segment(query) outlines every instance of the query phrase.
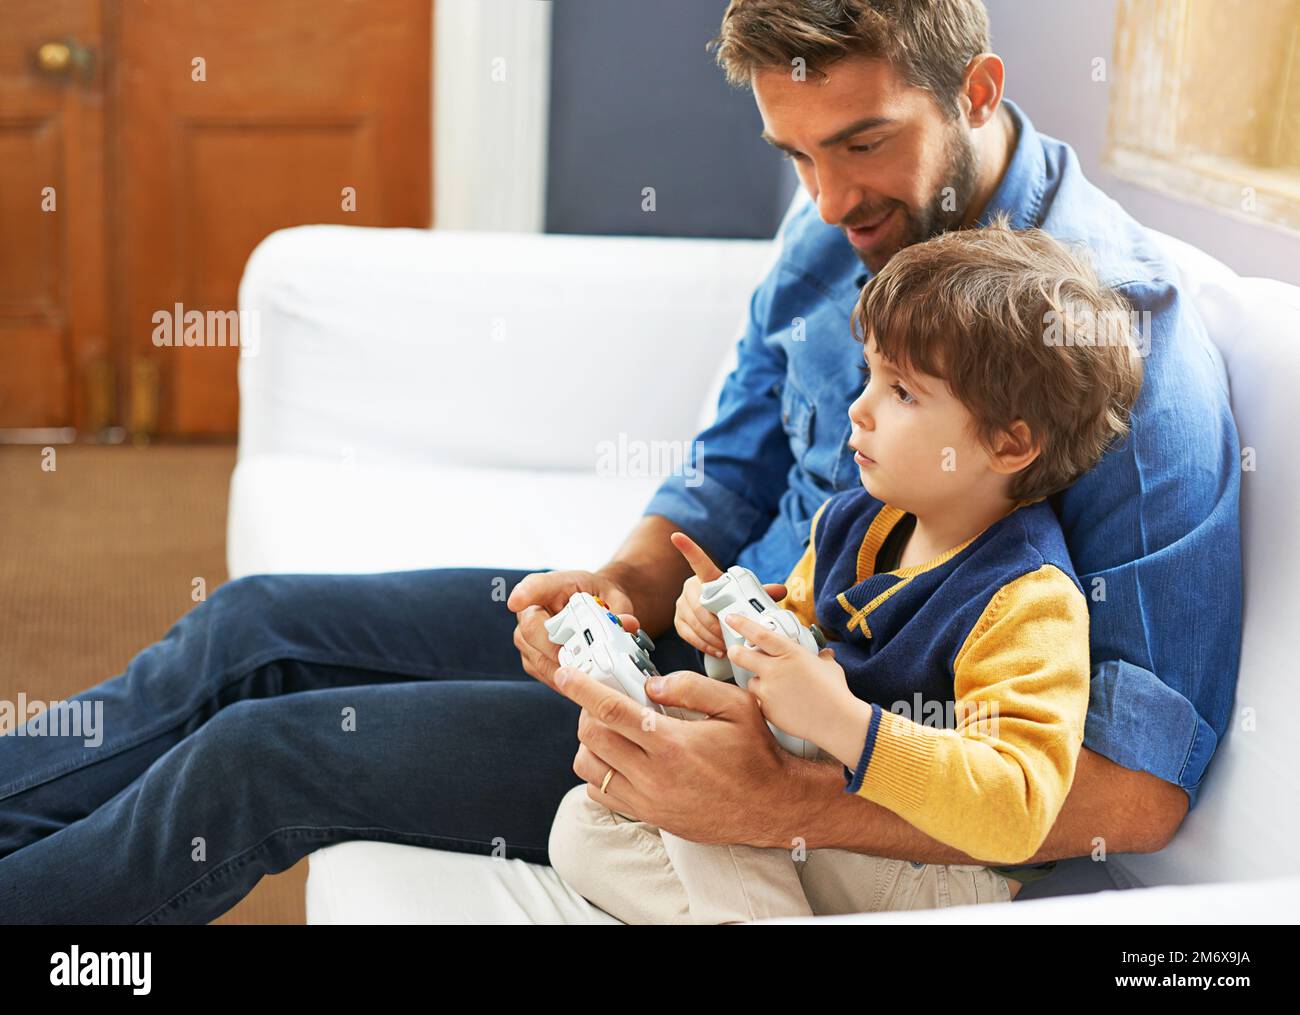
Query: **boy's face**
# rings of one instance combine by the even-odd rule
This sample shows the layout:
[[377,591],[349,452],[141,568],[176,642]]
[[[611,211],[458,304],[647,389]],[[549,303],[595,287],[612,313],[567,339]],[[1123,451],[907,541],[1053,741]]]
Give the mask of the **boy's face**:
[[956,498],[967,499],[991,483],[1005,483],[1005,477],[989,471],[990,454],[972,433],[973,421],[969,411],[951,392],[944,381],[931,375],[901,372],[897,365],[883,359],[872,336],[864,343],[864,359],[871,372],[863,390],[848,410],[853,429],[849,445],[855,450],[863,485],[874,498],[918,515],[941,511]]
[[764,123],[763,138],[787,154],[825,222],[842,228],[860,260],[875,273],[900,249],[959,225],[976,187],[977,163],[970,127],[964,115],[949,121],[928,91],[906,84],[887,60],[851,56],[826,67],[826,77],[795,80],[789,70],[773,68],[757,71],[752,78],[753,92]]

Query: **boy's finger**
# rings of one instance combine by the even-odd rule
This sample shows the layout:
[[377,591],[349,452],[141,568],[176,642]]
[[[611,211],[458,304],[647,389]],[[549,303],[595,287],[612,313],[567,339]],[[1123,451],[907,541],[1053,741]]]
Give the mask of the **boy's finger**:
[[734,666],[746,670],[756,675],[764,673],[773,662],[773,657],[758,649],[739,644],[733,644],[728,648],[727,657]]
[[[673,620],[673,624],[682,640],[695,649],[704,652],[710,651],[712,644],[712,637],[695,622],[693,612],[686,608],[679,610]],[[719,650],[723,647],[719,642]]]
[[788,593],[785,585],[778,583],[764,585],[764,588],[768,595],[772,598],[774,602],[779,602],[786,598]]
[[692,606],[690,612],[697,625],[712,633],[716,638],[721,639],[723,634],[718,615],[697,603]]
[[701,581],[711,581],[721,576],[722,572],[703,550],[689,536],[681,532],[675,532],[670,535],[670,540],[683,556]]
[[725,640],[723,631],[718,620],[717,615],[702,608],[696,608],[691,618],[694,627],[701,631],[707,639],[719,649],[725,652]]
[[695,640],[695,647],[705,651],[712,651],[725,652],[725,645],[720,636],[701,626],[695,617],[688,613],[682,616],[682,623],[690,632]]
[[747,617],[733,614],[726,618],[726,623],[759,649],[772,656],[784,655],[793,643],[783,635]]

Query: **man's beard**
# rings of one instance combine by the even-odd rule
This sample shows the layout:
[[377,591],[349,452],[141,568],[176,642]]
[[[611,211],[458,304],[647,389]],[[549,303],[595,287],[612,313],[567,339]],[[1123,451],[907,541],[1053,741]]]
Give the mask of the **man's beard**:
[[942,233],[959,227],[972,199],[976,187],[978,170],[975,150],[969,136],[957,122],[953,128],[950,142],[946,149],[950,152],[949,162],[935,193],[925,207],[916,213],[908,206],[899,202],[898,207],[904,218],[904,233],[897,247],[889,252],[880,265],[871,265],[866,252],[854,249],[860,259],[874,273],[878,273],[898,249],[923,242]]

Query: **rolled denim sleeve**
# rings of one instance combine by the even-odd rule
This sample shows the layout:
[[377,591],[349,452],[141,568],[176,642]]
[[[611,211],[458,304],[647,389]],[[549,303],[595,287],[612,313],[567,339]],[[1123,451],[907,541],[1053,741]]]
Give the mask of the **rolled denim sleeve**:
[[748,324],[738,346],[737,366],[724,381],[714,422],[697,436],[689,451],[689,467],[667,477],[651,499],[644,513],[662,515],[672,520],[724,567],[734,562],[741,549],[763,535],[775,516],[795,460],[781,420],[780,402],[787,369],[786,353],[769,326],[770,311],[783,262],[779,261],[751,297]]
[[1093,667],[1085,731],[1084,746],[1127,768],[1146,771],[1183,788],[1189,794],[1189,807],[1195,807],[1202,777],[1218,744],[1217,734],[1189,698],[1144,669],[1125,660],[1106,660]]
[[1229,722],[1234,701],[1242,633],[1242,577],[1239,517],[1240,443],[1231,411],[1224,364],[1194,309],[1172,284],[1148,282],[1122,287],[1150,344],[1144,365],[1144,381],[1128,437],[1062,495],[1056,504],[1077,573],[1089,603],[1092,674],[1084,746],[1127,768],[1148,772],[1185,790],[1194,808],[1205,772]]

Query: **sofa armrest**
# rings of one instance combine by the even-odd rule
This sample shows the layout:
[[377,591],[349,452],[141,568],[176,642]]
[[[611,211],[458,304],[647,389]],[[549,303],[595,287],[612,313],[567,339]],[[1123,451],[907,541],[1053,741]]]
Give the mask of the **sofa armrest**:
[[600,440],[689,440],[718,364],[736,335],[772,246],[769,241],[673,239],[453,232],[317,225],[271,233],[252,253],[240,285],[240,308],[258,331],[240,357],[240,457],[275,453],[362,464],[413,462],[537,468],[592,469]]

